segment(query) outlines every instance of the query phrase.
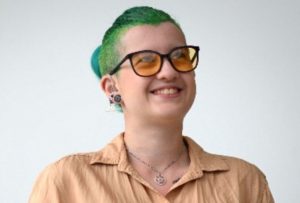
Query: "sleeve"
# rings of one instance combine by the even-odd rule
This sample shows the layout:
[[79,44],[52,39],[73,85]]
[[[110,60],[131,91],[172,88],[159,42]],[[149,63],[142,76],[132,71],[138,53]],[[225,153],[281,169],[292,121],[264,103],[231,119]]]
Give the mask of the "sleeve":
[[272,195],[270,190],[267,184],[266,183],[265,189],[262,196],[261,201],[263,203],[273,203],[275,202]]
[[247,173],[243,179],[241,183],[242,184],[240,188],[240,194],[242,198],[243,202],[256,203],[274,203],[274,200],[270,190],[268,184],[267,180],[264,174],[255,166],[251,164]]
[[55,164],[51,164],[53,165],[48,166],[38,177],[35,183],[29,199],[29,203],[61,203],[65,201],[59,198],[61,198],[61,197],[59,189],[56,182],[56,177],[57,172]]

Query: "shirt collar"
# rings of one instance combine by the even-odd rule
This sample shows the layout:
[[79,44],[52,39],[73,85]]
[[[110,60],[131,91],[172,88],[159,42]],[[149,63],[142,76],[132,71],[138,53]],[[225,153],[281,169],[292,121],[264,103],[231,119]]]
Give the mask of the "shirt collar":
[[190,138],[186,136],[184,138],[188,146],[189,155],[191,160],[191,163],[190,168],[197,170],[208,171],[218,171],[229,170],[229,165],[226,163],[225,158],[219,155],[211,154],[206,152],[195,142]]
[[[199,145],[190,138],[184,135],[184,139],[187,144],[190,160],[190,165],[188,170],[184,176],[182,177],[178,183],[180,185],[192,180],[195,179],[199,178],[203,176],[204,172],[228,171],[230,169],[228,164],[226,163],[225,158],[219,155],[216,155],[205,152]],[[175,185],[173,186],[177,186],[179,185]]]
[[124,172],[130,174],[134,178],[146,185],[150,186],[146,181],[141,178],[141,177],[128,161],[127,154],[124,142],[124,133],[121,133],[115,138],[105,147],[101,150],[93,155],[90,162],[91,165],[101,164],[112,165],[117,165],[118,169],[118,171]]
[[90,162],[91,165],[99,163],[104,164],[110,164],[114,165],[119,164],[121,156],[122,158],[125,153],[126,155],[124,141],[123,136],[123,132],[116,137],[107,145],[102,149],[94,154]]
[[[221,171],[225,171],[229,170],[229,167],[225,160],[222,156],[218,155],[211,154],[206,152],[196,143],[192,139],[188,137],[184,136],[184,140],[188,146],[188,150],[190,159],[190,165],[188,170],[183,179],[184,182],[188,181],[192,179],[198,178],[202,176],[204,171],[208,172]],[[124,133],[121,133],[109,143],[106,147],[99,151],[94,154],[90,162],[91,165],[98,164],[118,165],[118,170],[130,173],[134,173],[133,169],[129,163],[127,157],[127,155],[124,143],[124,136],[123,138]]]

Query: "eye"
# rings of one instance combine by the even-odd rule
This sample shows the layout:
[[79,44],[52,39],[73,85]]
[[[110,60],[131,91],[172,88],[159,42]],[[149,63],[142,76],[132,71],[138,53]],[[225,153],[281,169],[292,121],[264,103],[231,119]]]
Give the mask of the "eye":
[[171,58],[174,59],[188,59],[189,57],[188,50],[186,49],[176,49],[178,50],[174,50],[171,54]]
[[155,57],[151,55],[146,55],[140,58],[141,63],[142,62],[153,62],[155,59]]
[[152,53],[140,53],[138,54],[133,57],[134,61],[134,64],[137,65],[141,63],[152,63],[156,61],[157,59],[157,58],[156,54]]

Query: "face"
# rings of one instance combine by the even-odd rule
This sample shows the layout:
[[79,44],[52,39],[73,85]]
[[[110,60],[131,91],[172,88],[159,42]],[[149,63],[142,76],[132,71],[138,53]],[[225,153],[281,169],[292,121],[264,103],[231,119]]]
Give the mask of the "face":
[[[119,71],[114,76],[116,86],[120,93],[123,101],[122,106],[125,117],[141,119],[141,118],[150,120],[173,119],[178,119],[182,120],[190,108],[194,100],[195,94],[195,76],[194,72],[182,73],[176,71],[171,65],[169,61],[165,58],[160,72],[150,77],[142,77],[135,74],[132,68],[129,60],[125,61]],[[125,57],[127,54],[143,50],[152,50],[164,54],[169,53],[173,48],[186,45],[185,38],[181,31],[173,24],[168,22],[157,25],[147,25],[137,26],[130,29],[125,33],[120,42],[119,50],[121,54],[121,58]]]

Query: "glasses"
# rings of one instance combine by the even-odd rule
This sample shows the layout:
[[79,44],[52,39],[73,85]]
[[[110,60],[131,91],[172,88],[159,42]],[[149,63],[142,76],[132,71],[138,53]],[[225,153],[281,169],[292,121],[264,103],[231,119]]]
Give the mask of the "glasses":
[[126,55],[121,61],[109,74],[112,75],[118,71],[123,63],[129,58],[131,65],[133,69],[136,74],[142,77],[147,77],[152,76],[158,73],[161,69],[163,64],[164,58],[167,58],[173,68],[177,71],[183,73],[193,71],[197,67],[198,61],[198,55],[200,48],[197,46],[182,46],[172,49],[168,54],[162,54],[158,52],[151,50],[147,50],[139,51]]

